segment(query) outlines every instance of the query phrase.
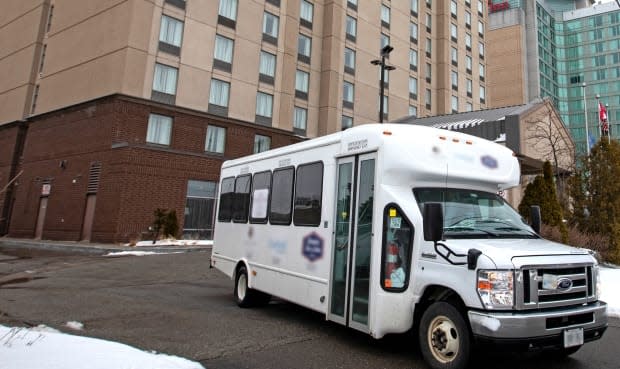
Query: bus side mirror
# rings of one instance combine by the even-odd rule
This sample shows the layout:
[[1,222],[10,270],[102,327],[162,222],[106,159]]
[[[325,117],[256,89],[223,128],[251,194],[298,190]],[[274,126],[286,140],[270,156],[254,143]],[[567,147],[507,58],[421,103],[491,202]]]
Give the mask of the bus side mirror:
[[541,213],[540,206],[536,205],[532,205],[530,209],[531,226],[536,233],[539,234],[541,229]]
[[443,216],[442,207],[441,203],[425,203],[424,208],[424,220],[423,225],[424,237],[425,241],[431,241],[436,242],[442,240],[443,236]]

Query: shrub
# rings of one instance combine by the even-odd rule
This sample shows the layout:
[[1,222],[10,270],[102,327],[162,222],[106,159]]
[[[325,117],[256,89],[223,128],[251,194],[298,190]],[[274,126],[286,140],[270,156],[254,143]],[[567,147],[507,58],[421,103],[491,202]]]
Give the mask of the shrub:
[[[616,262],[613,254],[612,256],[609,239],[603,235],[587,233],[581,231],[576,227],[572,226],[567,228],[568,238],[567,244],[576,247],[585,248],[594,251],[598,256],[599,261]],[[541,228],[541,235],[547,239],[558,242],[562,242],[562,235],[559,228],[543,224]]]

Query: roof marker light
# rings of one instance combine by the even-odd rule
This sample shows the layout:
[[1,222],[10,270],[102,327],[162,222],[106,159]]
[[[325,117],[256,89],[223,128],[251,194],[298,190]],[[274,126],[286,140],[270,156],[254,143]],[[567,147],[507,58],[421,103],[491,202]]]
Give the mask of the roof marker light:
[[469,140],[468,141],[467,139],[466,144],[471,145],[473,144],[473,141]]
[[446,137],[444,136],[439,136],[439,139],[444,140],[446,140]]
[[456,143],[460,142],[461,141],[457,138],[453,138],[452,141]]
[[392,132],[390,131],[383,131],[383,134],[386,135],[392,135]]

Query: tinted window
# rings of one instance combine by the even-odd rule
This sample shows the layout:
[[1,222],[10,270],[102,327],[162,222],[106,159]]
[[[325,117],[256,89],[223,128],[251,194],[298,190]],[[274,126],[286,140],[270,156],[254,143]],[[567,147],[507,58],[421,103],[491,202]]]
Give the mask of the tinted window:
[[271,184],[271,172],[267,171],[267,172],[258,173],[254,175],[253,180],[252,199],[251,203],[250,222],[253,223],[267,223],[268,207],[268,203]]
[[295,189],[295,199],[294,224],[305,226],[319,226],[321,219],[322,180],[323,178],[323,162],[313,163],[314,164],[300,165],[297,169],[297,177]]
[[234,191],[234,177],[229,177],[222,180],[220,195],[220,200],[218,216],[218,220],[222,222],[230,222],[232,215],[232,206]]
[[248,216],[249,203],[250,197],[251,175],[247,174],[249,175],[238,176],[235,182],[235,191],[233,201],[233,222],[247,222]]
[[277,170],[273,172],[272,193],[270,203],[269,218],[271,224],[289,225],[291,222],[293,185],[294,175],[294,168],[287,168],[285,169]]

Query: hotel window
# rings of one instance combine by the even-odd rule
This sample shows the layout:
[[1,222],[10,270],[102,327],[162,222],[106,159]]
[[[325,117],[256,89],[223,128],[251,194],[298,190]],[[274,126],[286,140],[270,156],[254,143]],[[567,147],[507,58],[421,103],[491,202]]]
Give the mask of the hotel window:
[[218,17],[218,23],[235,29],[236,24],[237,0],[220,0],[219,4]]
[[481,85],[480,88],[479,94],[480,98],[480,102],[483,103],[485,102],[485,87]]
[[426,109],[430,110],[432,106],[431,104],[432,102],[431,91],[430,89],[426,89],[425,94],[425,103]]
[[162,15],[160,28],[159,43],[159,50],[176,55],[180,55],[180,49],[182,41],[183,27],[183,22],[165,15]]
[[390,28],[390,8],[382,4],[381,7],[381,23],[383,27]]
[[311,29],[312,29],[313,17],[313,4],[305,0],[301,0],[300,19],[300,24]]
[[471,29],[471,14],[467,9],[465,12],[465,23],[467,28],[470,29]]
[[256,100],[256,115],[261,117],[272,118],[273,95],[261,92],[258,92]]
[[432,0],[426,0],[426,4],[429,9],[432,7]]
[[[381,43],[380,47],[381,49],[386,46],[390,44],[390,38],[389,36],[382,33],[381,36]],[[389,54],[387,57],[389,58]]]
[[309,73],[305,72],[306,71],[296,70],[295,92],[295,96],[302,99],[306,100],[308,99],[309,81]]
[[458,64],[458,52],[457,48],[453,47],[451,47],[451,61],[452,65],[457,66]]
[[345,130],[352,127],[353,125],[353,118],[349,116],[343,115],[342,114],[341,129],[341,130]]
[[468,74],[471,74],[472,72],[472,58],[470,56],[466,55],[465,57],[466,63],[466,70]]
[[312,39],[304,34],[298,34],[298,60],[303,62],[309,64],[311,60],[311,53]]
[[215,79],[211,79],[209,103],[208,111],[218,115],[227,116],[228,112],[229,95],[230,89],[230,84],[227,82]]
[[305,135],[305,133],[307,125],[307,109],[295,106],[294,111],[293,128],[299,130],[303,131]]
[[466,89],[467,95],[468,97],[472,97],[472,87],[473,85],[472,80],[468,79],[466,79]]
[[414,71],[417,71],[418,65],[418,54],[417,50],[413,49],[410,49],[409,57],[410,69]]
[[274,85],[276,63],[276,55],[263,51],[261,51],[259,65],[259,81],[267,83]]
[[269,136],[265,136],[256,134],[255,136],[254,143],[254,148],[253,153],[258,153],[266,151],[270,149],[271,138]]
[[265,12],[263,19],[263,41],[265,41],[277,45],[278,37],[279,17],[268,12]]
[[456,25],[451,23],[450,28],[451,39],[456,42],[458,39],[458,34],[457,27]]
[[156,62],[155,67],[153,86],[154,91],[170,95],[176,95],[177,79],[178,69],[173,67],[157,63]]
[[207,130],[205,144],[205,151],[207,152],[223,154],[225,148],[226,128],[216,126],[208,125]]
[[484,24],[480,21],[478,21],[478,32],[480,37],[484,37]]
[[427,57],[431,57],[432,53],[432,42],[430,38],[427,38],[426,41],[426,53]]
[[429,32],[430,33],[432,29],[432,18],[431,14],[427,13],[426,12],[425,19],[425,24],[427,32]]
[[412,99],[417,100],[418,90],[418,83],[417,78],[413,77],[409,77],[409,97]]
[[466,104],[466,111],[469,112],[473,111],[473,107],[472,103],[468,102]]
[[346,38],[354,42],[356,41],[356,19],[350,16],[347,16],[346,21]]
[[430,83],[432,78],[432,66],[430,63],[426,63],[425,78],[428,83]]
[[418,0],[411,0],[410,5],[410,11],[413,16],[417,17],[419,7]]
[[216,34],[215,39],[214,62],[214,68],[215,68],[229,72],[232,70],[232,65],[234,45],[234,41],[226,37]]
[[345,72],[354,75],[355,73],[355,64],[356,54],[355,50],[345,47],[344,56]]
[[451,16],[456,19],[457,17],[457,5],[456,0],[451,0],[450,8],[451,12]]
[[481,81],[484,81],[485,77],[485,66],[481,64],[479,64],[479,77]]
[[150,114],[148,124],[146,141],[149,143],[153,143],[163,145],[170,145],[171,134],[172,124],[172,117],[165,116],[156,114]]
[[479,52],[479,57],[483,59],[484,59],[484,43],[480,42],[479,42],[478,46]]
[[343,84],[343,106],[346,108],[353,109],[354,105],[354,86],[351,82],[344,81]]
[[451,71],[451,81],[452,89],[454,90],[458,90],[458,73],[454,71]]
[[458,111],[458,97],[456,96],[451,96],[451,105],[452,113],[457,113]]
[[478,4],[477,7],[479,15],[482,16],[484,15],[483,8],[484,8],[482,0],[478,0]]
[[471,51],[472,43],[472,38],[470,34],[468,33],[466,33],[465,38],[465,43],[467,51]]
[[410,41],[416,44],[417,44],[418,40],[418,25],[415,23],[411,22],[410,25]]
[[408,110],[409,116],[417,117],[417,107],[415,106],[410,105]]

